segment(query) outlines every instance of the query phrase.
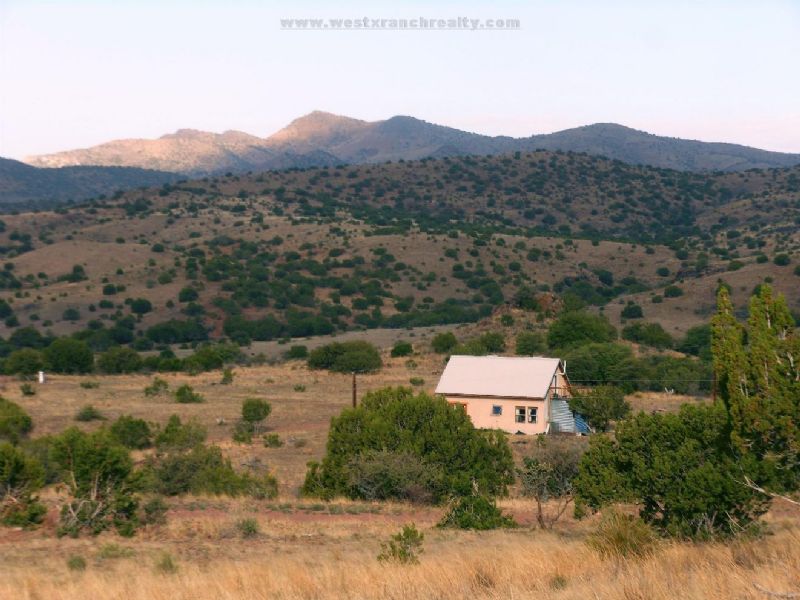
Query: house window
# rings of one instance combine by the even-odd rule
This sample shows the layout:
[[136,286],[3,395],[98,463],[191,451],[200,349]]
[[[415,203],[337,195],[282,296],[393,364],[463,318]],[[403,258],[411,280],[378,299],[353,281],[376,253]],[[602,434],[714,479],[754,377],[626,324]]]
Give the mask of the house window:
[[528,423],[537,423],[538,414],[538,408],[536,407],[529,407],[528,410]]
[[516,407],[515,410],[515,422],[518,423],[525,423],[525,419],[526,411],[525,407]]
[[493,405],[492,408],[492,415],[494,416],[498,416],[502,415],[502,406],[500,405]]

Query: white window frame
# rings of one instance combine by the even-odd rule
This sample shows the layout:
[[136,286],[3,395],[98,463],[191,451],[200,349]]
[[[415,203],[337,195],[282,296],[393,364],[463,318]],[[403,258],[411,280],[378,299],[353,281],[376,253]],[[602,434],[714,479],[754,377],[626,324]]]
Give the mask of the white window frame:
[[526,420],[526,407],[522,406],[515,406],[515,423],[525,424]]
[[538,421],[538,407],[528,407],[527,412],[527,422],[530,424],[536,424]]

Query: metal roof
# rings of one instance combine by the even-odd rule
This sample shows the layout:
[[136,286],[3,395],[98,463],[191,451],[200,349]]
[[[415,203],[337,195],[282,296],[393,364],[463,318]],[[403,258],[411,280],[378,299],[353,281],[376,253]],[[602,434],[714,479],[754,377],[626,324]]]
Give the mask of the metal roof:
[[436,388],[436,394],[528,398],[544,398],[549,390],[552,380],[561,361],[557,358],[537,357],[462,356],[454,354],[448,362]]

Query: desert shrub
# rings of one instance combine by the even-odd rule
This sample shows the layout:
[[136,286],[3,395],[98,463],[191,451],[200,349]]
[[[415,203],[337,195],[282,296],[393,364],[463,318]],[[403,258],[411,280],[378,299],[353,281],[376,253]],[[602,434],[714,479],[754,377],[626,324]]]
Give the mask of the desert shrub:
[[420,386],[424,385],[425,381],[423,378],[419,377],[412,377],[409,379],[409,383],[413,386]]
[[33,428],[33,422],[30,416],[17,404],[0,396],[0,442],[6,441],[12,444],[17,444],[30,433]]
[[667,333],[659,323],[636,323],[624,327],[622,331],[622,338],[631,341],[652,347],[661,350],[671,348],[673,344],[673,340],[669,333]]
[[36,373],[44,368],[45,361],[43,353],[37,349],[29,348],[24,348],[11,352],[4,362],[4,369],[7,374],[18,375],[24,378],[33,377]]
[[11,526],[28,527],[41,522],[46,510],[33,495],[44,484],[44,470],[37,460],[16,447],[7,442],[0,442],[0,523]]
[[380,562],[395,562],[401,564],[419,564],[419,555],[424,552],[423,546],[424,534],[418,531],[414,524],[409,525],[405,525],[399,533],[393,534],[387,542],[381,544],[381,551],[377,557]]
[[565,348],[588,343],[600,343],[613,342],[617,337],[617,331],[608,321],[605,317],[581,311],[572,311],[561,315],[558,319],[550,325],[547,338],[548,344],[551,348]]
[[98,358],[97,365],[100,370],[109,374],[116,374],[131,373],[139,371],[142,367],[143,363],[141,356],[133,349],[125,347],[114,347],[101,354]]
[[396,342],[392,348],[391,353],[391,357],[403,357],[411,355],[413,351],[413,347],[411,343],[406,341],[400,341]]
[[222,376],[220,383],[222,385],[231,385],[234,380],[234,371],[230,368],[224,368]]
[[644,314],[641,306],[629,301],[624,307],[621,312],[621,317],[625,319],[638,319],[643,318]]
[[110,427],[110,433],[118,442],[127,448],[134,449],[142,449],[150,447],[152,438],[152,433],[150,427],[147,422],[142,419],[135,418],[129,415],[121,415]]
[[663,294],[664,298],[674,298],[682,296],[684,294],[683,289],[675,285],[670,285],[665,288]]
[[594,511],[617,501],[639,504],[641,518],[668,535],[697,538],[731,535],[745,530],[768,506],[766,498],[741,483],[744,477],[755,470],[755,464],[748,456],[733,457],[728,440],[728,420],[724,407],[717,405],[684,405],[678,414],[640,414],[617,424],[614,440],[600,436],[594,437],[580,464],[580,472],[574,484],[581,503]]
[[179,403],[187,404],[188,403],[201,403],[205,401],[202,395],[194,391],[192,387],[187,384],[182,384],[175,392],[175,400]]
[[624,397],[624,393],[620,388],[610,385],[601,385],[593,388],[587,392],[569,399],[570,408],[585,417],[591,427],[599,431],[606,431],[611,421],[617,421],[627,416],[630,412],[630,406]]
[[365,341],[352,341],[348,342],[335,342],[316,348],[309,353],[307,363],[310,369],[326,369],[337,372],[373,372],[381,369],[382,363],[379,352],[375,346]]
[[271,405],[266,401],[256,398],[248,398],[243,401],[241,412],[242,418],[237,424],[234,431],[234,440],[243,443],[250,443],[252,440],[252,436],[258,434],[261,430],[263,426],[263,422],[269,415],[271,411]]
[[99,382],[95,381],[83,381],[79,384],[82,389],[96,389],[100,386]]
[[239,347],[234,344],[216,343],[218,344],[206,344],[196,349],[194,353],[183,361],[183,367],[187,372],[194,373],[219,369],[223,368],[224,365],[232,362],[239,361],[242,357],[242,353]]
[[74,571],[83,571],[87,568],[87,563],[86,559],[82,556],[78,555],[72,555],[68,557],[66,564],[69,570]]
[[439,333],[434,336],[431,342],[432,349],[437,353],[441,354],[445,354],[451,351],[458,343],[456,336],[451,332],[442,332],[444,333]]
[[546,351],[546,343],[544,338],[540,333],[534,332],[522,332],[517,335],[515,345],[515,354],[519,356],[536,356],[541,354]]
[[92,433],[85,433],[75,428],[70,428],[52,439],[51,455],[54,463],[61,473],[61,479],[67,487],[70,497],[62,506],[59,533],[77,536],[82,530],[96,534],[113,525],[120,534],[129,535],[135,532],[137,503],[133,495],[130,479],[133,469],[133,465],[128,449],[118,443],[107,431],[102,429]]
[[36,388],[30,383],[24,383],[20,385],[20,391],[23,396],[32,396],[36,395]]
[[58,338],[47,347],[44,352],[46,364],[53,372],[70,374],[79,373],[85,373],[92,370],[94,362],[94,357],[91,348],[83,341],[71,338]]
[[169,388],[167,381],[158,377],[155,377],[150,385],[146,386],[144,389],[144,394],[149,397],[156,396],[168,392]]
[[182,423],[178,415],[171,415],[165,427],[161,431],[157,433],[154,440],[156,448],[160,451],[172,452],[188,450],[205,442],[207,435],[207,431],[205,427],[195,420],[191,420],[186,423]]
[[326,498],[343,495],[353,498],[363,497],[357,486],[353,488],[351,476],[353,461],[380,451],[388,453],[414,455],[434,476],[427,481],[425,490],[434,502],[440,502],[454,495],[470,495],[475,485],[483,493],[494,495],[505,493],[507,485],[513,481],[513,466],[507,439],[500,432],[477,430],[465,413],[449,405],[444,399],[432,397],[423,392],[416,395],[410,388],[397,387],[367,392],[358,408],[344,410],[339,416],[332,419],[325,456],[321,464],[311,463],[303,488],[304,494]]
[[159,573],[167,575],[177,573],[179,568],[177,562],[172,555],[167,552],[163,552],[159,557],[155,564],[155,570]]
[[615,510],[610,510],[604,515],[595,531],[588,536],[587,544],[603,558],[634,558],[650,556],[655,550],[659,541],[656,531],[641,519],[631,515],[627,515]]
[[492,498],[482,495],[476,494],[456,498],[439,524],[440,527],[461,529],[480,530],[515,527],[516,524],[512,518],[503,514]]
[[378,500],[398,499],[416,502],[430,502],[432,498],[429,490],[441,475],[440,470],[425,464],[417,455],[410,452],[396,452],[377,450],[371,452],[360,454],[352,458],[346,467],[348,488],[351,496],[373,501]]
[[197,300],[199,297],[198,291],[193,288],[189,287],[184,287],[179,291],[178,298],[179,302],[183,303]]
[[247,495],[260,498],[274,497],[277,493],[277,482],[269,473],[258,477],[245,473],[237,473],[233,468],[229,459],[224,457],[219,447],[213,446],[196,445],[190,451],[172,453],[152,458],[144,468],[142,480],[149,491],[167,496],[172,496],[189,493],[236,496]]
[[143,525],[162,525],[166,523],[166,515],[169,508],[161,496],[155,496],[143,504],[142,508],[143,516],[141,520]]
[[272,448],[277,448],[283,446],[283,442],[279,436],[279,435],[275,433],[263,435],[263,442],[265,447]]
[[291,360],[306,359],[308,356],[308,350],[307,346],[303,345],[292,345],[286,353],[286,358]]
[[[518,478],[521,484],[523,495],[534,498],[537,506],[537,522],[541,528],[550,527],[559,519],[574,500],[574,481],[577,476],[580,460],[586,449],[586,444],[583,438],[539,437],[530,452],[523,460],[523,468],[518,470]],[[548,501],[554,501],[555,511],[545,516],[544,506]]]
[[243,538],[251,538],[257,536],[259,532],[259,528],[258,521],[253,518],[246,518],[236,521],[236,529]]
[[76,421],[83,422],[88,422],[96,420],[104,420],[105,418],[102,414],[97,408],[92,405],[86,405],[78,411],[74,417]]

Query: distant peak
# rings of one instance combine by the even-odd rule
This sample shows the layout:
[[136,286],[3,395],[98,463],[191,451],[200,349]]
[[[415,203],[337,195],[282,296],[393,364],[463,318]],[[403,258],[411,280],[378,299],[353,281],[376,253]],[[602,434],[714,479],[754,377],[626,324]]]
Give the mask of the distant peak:
[[365,121],[322,111],[316,110],[294,120],[286,127],[269,137],[270,140],[281,142],[302,140],[319,136],[334,134],[361,128],[369,124]]

